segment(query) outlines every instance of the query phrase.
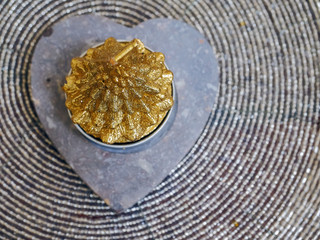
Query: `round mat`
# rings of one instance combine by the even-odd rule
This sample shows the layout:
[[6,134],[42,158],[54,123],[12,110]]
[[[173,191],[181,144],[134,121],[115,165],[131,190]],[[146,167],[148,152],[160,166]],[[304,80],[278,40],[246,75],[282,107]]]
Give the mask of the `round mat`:
[[[269,1],[240,0],[198,1],[47,1],[4,1],[0,2],[0,140],[0,239],[218,239],[320,239],[320,233],[320,68],[320,4],[315,1],[287,0]],[[104,16],[126,26],[134,26],[148,19],[162,17],[179,19],[193,26],[205,36],[212,46],[219,63],[220,79],[219,93],[210,118],[197,143],[189,153],[171,173],[153,192],[124,213],[118,214],[113,211],[89,189],[71,169],[57,151],[44,131],[36,115],[32,100],[30,85],[30,69],[32,53],[41,35],[50,34],[50,26],[61,19],[80,14],[95,14]]]

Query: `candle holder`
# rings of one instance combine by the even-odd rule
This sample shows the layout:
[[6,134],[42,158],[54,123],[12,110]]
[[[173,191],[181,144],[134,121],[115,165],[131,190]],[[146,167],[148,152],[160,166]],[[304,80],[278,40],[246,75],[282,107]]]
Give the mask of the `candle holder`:
[[[210,126],[207,125],[218,89],[218,65],[213,53],[213,49],[203,36],[192,27],[180,21],[169,19],[153,19],[140,24],[134,28],[128,28],[113,22],[101,16],[83,15],[64,19],[52,26],[51,35],[47,36],[42,36],[38,42],[33,55],[31,70],[31,86],[35,109],[44,128],[54,145],[67,162],[92,190],[116,211],[123,211],[132,206],[156,187],[177,165],[185,157],[198,151],[202,137]],[[100,48],[96,45],[111,37],[129,42],[133,39],[139,39],[147,46],[147,50],[151,52],[160,52],[164,54],[167,66],[162,65],[174,73],[174,80],[170,91],[173,105],[164,118],[158,125],[147,134],[138,139],[133,138],[131,142],[104,141],[86,129],[81,128],[71,120],[65,105],[66,95],[62,88],[66,82],[66,77],[70,71],[70,61],[76,56],[80,56],[93,46]],[[124,43],[122,48],[109,55],[108,64],[115,66],[130,55],[131,51],[139,51],[133,46],[126,47]],[[140,106],[135,111],[143,109],[148,112],[144,106]],[[90,92],[90,98],[95,97],[94,92]],[[77,113],[71,111],[71,117]],[[146,106],[151,110],[153,106]],[[114,101],[116,108],[118,102]],[[149,91],[159,91],[154,89]]]
[[[123,152],[129,152],[142,150],[158,141],[169,129],[174,120],[176,109],[176,96],[173,78],[173,74],[165,63],[164,54],[156,52],[145,46],[140,40],[134,38],[131,42],[109,38],[105,42],[99,43],[93,46],[78,57],[73,59],[71,64],[73,68],[68,72],[67,81],[63,88],[66,94],[66,104],[70,117],[81,134],[92,142],[110,151]],[[76,118],[71,112],[77,112]]]

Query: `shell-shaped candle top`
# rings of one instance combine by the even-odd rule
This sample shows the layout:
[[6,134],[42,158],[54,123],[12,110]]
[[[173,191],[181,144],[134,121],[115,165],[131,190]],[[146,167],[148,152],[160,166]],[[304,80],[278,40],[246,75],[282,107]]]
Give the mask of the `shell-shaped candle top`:
[[164,55],[159,52],[152,52],[145,48],[144,44],[139,40],[135,39],[130,42],[119,42],[113,38],[108,38],[103,45],[93,48],[88,49],[87,53],[82,57],[73,58],[71,62],[72,73],[66,77],[67,83],[62,87],[66,94],[66,106],[70,110],[73,122],[78,125],[88,134],[100,139],[106,144],[135,142],[153,132],[162,122],[173,105],[172,89],[173,73],[167,69],[164,63]]

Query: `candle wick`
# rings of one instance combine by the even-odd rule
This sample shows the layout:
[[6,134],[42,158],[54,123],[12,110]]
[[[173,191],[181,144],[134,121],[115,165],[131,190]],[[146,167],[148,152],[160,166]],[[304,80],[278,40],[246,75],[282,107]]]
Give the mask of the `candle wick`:
[[135,48],[138,48],[138,50],[142,51],[140,52],[144,51],[144,46],[142,42],[138,39],[133,39],[127,46],[116,55],[110,59],[110,61],[111,65],[115,65],[119,63],[117,62],[126,55]]

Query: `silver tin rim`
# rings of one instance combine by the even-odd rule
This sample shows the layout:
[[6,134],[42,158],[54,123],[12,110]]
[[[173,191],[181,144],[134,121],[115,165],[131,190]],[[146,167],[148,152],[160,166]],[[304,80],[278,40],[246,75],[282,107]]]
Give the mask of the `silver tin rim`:
[[[127,153],[139,151],[143,150],[159,141],[165,134],[170,128],[174,121],[177,109],[177,102],[176,91],[174,81],[172,81],[172,95],[174,104],[158,127],[152,132],[138,141],[130,143],[121,143],[109,144],[105,143],[98,139],[86,133],[78,124],[74,124],[78,131],[86,138],[98,146],[103,148],[112,152]],[[104,44],[104,42],[96,44],[89,48],[95,48],[100,46]],[[80,57],[86,56],[87,50],[80,55]],[[70,111],[67,107],[68,114],[71,119],[72,115]],[[116,40],[119,42],[128,42],[130,41],[124,40]],[[146,49],[152,52],[154,52],[153,50],[145,46]],[[71,68],[67,75],[69,76],[73,70]],[[166,69],[170,70],[165,62]],[[65,98],[67,97],[65,93]]]

